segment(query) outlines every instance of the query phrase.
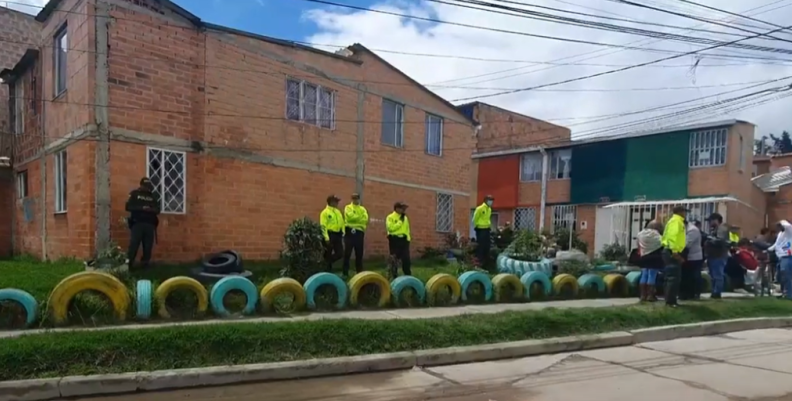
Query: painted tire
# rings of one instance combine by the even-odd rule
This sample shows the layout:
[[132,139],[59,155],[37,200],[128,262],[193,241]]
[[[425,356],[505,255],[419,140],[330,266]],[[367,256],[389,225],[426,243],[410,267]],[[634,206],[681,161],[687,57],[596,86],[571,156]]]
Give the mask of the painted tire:
[[151,317],[152,309],[152,283],[148,280],[139,280],[136,284],[136,318],[143,320],[147,320]]
[[255,313],[258,300],[258,291],[254,283],[246,278],[238,276],[226,276],[213,285],[209,295],[210,304],[215,314],[222,317],[229,317],[231,314],[224,305],[224,298],[230,291],[237,290],[243,292],[246,297],[246,304],[242,311],[242,315],[249,315]]
[[577,296],[579,290],[578,281],[575,277],[569,274],[559,274],[553,278],[552,283],[553,288],[553,292],[558,295],[563,295],[564,291],[564,288],[569,287],[569,291],[571,292],[573,297]]
[[702,273],[702,287],[700,290],[701,293],[708,293],[712,291],[712,280],[711,276],[707,273]]
[[607,289],[609,296],[614,297],[625,297],[629,296],[629,284],[624,276],[620,274],[607,274],[603,279]]
[[427,302],[430,306],[435,304],[438,291],[447,286],[450,290],[452,296],[449,304],[457,304],[461,295],[461,286],[456,278],[448,274],[441,273],[435,275],[428,280],[425,286],[427,297]]
[[290,294],[293,296],[292,311],[298,311],[304,308],[306,304],[306,294],[302,285],[297,281],[291,278],[280,278],[267,283],[262,289],[259,294],[263,312],[269,312],[274,311],[274,302],[277,297],[284,294]]
[[412,276],[399,276],[390,283],[391,293],[394,305],[399,305],[402,291],[408,288],[413,290],[419,298],[420,305],[424,305],[426,301],[426,290],[422,281]]
[[309,309],[316,309],[315,294],[318,288],[324,285],[330,285],[334,287],[338,294],[338,300],[336,306],[337,309],[343,309],[346,304],[348,296],[348,289],[346,283],[340,278],[334,274],[324,272],[322,273],[318,273],[310,277],[303,286],[306,296],[306,304]]
[[384,276],[375,272],[367,271],[358,273],[351,278],[348,283],[349,291],[349,304],[353,306],[358,306],[360,292],[364,286],[374,284],[380,289],[380,296],[378,302],[378,307],[386,307],[390,301],[391,297],[391,289],[390,284]]
[[0,289],[0,302],[14,302],[20,305],[25,311],[25,326],[28,327],[36,321],[38,314],[38,304],[34,297],[29,293],[25,291],[17,289],[8,288],[6,289]]
[[522,284],[524,289],[524,295],[527,300],[531,300],[531,289],[534,284],[541,284],[544,295],[548,296],[552,294],[553,286],[548,275],[542,272],[538,271],[533,271],[525,274],[520,278]]
[[493,288],[492,283],[488,275],[482,272],[476,271],[469,271],[462,274],[457,278],[461,288],[460,295],[463,302],[467,302],[467,292],[471,284],[476,283],[480,283],[484,289],[484,297],[487,302],[491,301],[493,296]]
[[595,287],[597,294],[601,295],[606,293],[607,289],[606,285],[602,277],[596,274],[585,274],[578,278],[578,287],[581,289],[586,289],[591,287]]
[[169,279],[161,283],[157,288],[155,292],[155,297],[158,307],[158,315],[162,318],[171,318],[170,314],[167,309],[166,302],[167,297],[174,291],[184,289],[189,290],[195,294],[198,303],[197,308],[197,313],[202,314],[208,310],[208,294],[206,288],[199,282],[192,278],[184,276],[178,276]]
[[509,299],[505,299],[504,289],[510,285],[513,289],[513,301],[522,298],[523,294],[523,285],[519,278],[515,275],[506,273],[502,273],[493,277],[491,281],[493,286],[493,295],[495,302],[503,302],[511,300]]
[[625,277],[628,283],[629,287],[631,293],[637,293],[639,284],[640,283],[641,273],[640,271],[630,271]]
[[56,324],[66,323],[69,304],[78,293],[89,290],[100,292],[108,298],[112,304],[116,318],[121,321],[125,320],[130,301],[130,295],[128,290],[122,282],[112,275],[106,273],[93,271],[77,273],[65,278],[55,287],[50,295],[48,302],[52,317]]

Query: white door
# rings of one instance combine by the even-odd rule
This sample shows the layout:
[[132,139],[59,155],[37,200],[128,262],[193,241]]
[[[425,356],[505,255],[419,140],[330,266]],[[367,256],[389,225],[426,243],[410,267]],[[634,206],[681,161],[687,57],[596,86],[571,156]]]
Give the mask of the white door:
[[596,209],[595,226],[595,233],[594,231],[595,239],[595,254],[599,254],[605,246],[613,242],[614,233],[613,220],[612,220],[615,208],[609,208],[607,209],[600,207]]
[[630,219],[631,223],[630,228],[631,247],[633,248],[637,247],[637,235],[646,225],[656,217],[656,205],[641,205],[632,207],[630,213]]

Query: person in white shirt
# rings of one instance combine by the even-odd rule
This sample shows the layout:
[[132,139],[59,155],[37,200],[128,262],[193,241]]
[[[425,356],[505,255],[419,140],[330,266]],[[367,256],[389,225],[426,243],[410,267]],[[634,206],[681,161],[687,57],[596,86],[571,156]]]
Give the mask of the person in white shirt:
[[786,220],[782,220],[776,225],[778,233],[775,243],[767,250],[775,252],[779,260],[782,288],[785,298],[792,300],[792,225]]

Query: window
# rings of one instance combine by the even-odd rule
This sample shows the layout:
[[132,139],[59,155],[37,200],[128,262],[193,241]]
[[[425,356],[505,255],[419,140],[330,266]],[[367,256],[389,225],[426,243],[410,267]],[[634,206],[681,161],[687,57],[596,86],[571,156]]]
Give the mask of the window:
[[563,149],[565,150],[560,150],[549,152],[549,158],[550,170],[548,179],[569,179],[571,170],[571,149]]
[[426,116],[426,153],[430,155],[440,156],[442,155],[443,133],[443,118],[434,115],[428,114]]
[[536,209],[531,207],[529,208],[516,208],[514,212],[514,228],[518,230],[527,230],[536,231]]
[[404,138],[403,126],[404,122],[404,107],[403,105],[387,99],[383,99],[382,104],[382,115],[381,138],[381,142],[386,145],[397,147],[402,147]]
[[454,206],[454,202],[453,195],[442,193],[436,193],[436,232],[448,233],[453,230]]
[[526,153],[521,156],[520,165],[520,182],[526,182],[541,181],[542,167],[542,155],[538,153]]
[[186,154],[183,152],[172,151],[161,149],[149,148],[147,156],[147,175],[151,181],[154,187],[154,192],[160,197],[162,213],[182,214],[186,212]]
[[552,227],[554,232],[559,229],[571,229],[572,231],[576,230],[576,205],[558,205],[552,207]]
[[28,195],[28,180],[27,171],[22,171],[17,173],[16,177],[17,195],[19,199],[25,199]]
[[13,85],[14,95],[14,107],[13,112],[14,128],[14,132],[17,136],[23,134],[25,127],[25,92],[24,79],[21,77],[15,81]]
[[727,152],[727,129],[716,129],[712,130],[701,131],[690,133],[690,142],[689,167],[706,167],[721,166],[725,164]]
[[329,89],[304,81],[292,79],[288,79],[286,91],[286,117],[290,120],[303,122],[323,128],[331,129],[335,129],[335,92]]
[[54,168],[55,190],[54,196],[55,208],[55,213],[65,213],[67,209],[67,152],[64,150],[55,154],[54,159]]
[[53,55],[53,65],[54,71],[53,75],[54,79],[54,93],[56,97],[66,91],[67,73],[67,61],[68,39],[66,26],[63,26],[56,34],[54,38]]
[[739,161],[739,170],[744,172],[745,168],[745,155],[746,151],[743,138],[741,135],[739,138],[739,148],[740,152]]

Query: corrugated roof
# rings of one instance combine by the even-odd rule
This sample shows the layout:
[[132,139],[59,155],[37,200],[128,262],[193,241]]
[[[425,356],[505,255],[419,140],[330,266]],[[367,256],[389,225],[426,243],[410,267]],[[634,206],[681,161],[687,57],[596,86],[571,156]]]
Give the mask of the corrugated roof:
[[768,173],[752,178],[753,183],[764,192],[777,192],[781,186],[792,184],[792,169],[788,166],[784,166]]

